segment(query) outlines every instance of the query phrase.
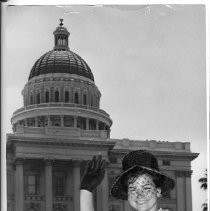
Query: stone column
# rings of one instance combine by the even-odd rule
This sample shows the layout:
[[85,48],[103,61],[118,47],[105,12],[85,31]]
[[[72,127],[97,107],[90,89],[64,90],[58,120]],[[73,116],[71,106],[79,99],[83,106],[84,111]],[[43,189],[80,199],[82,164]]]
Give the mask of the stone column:
[[61,117],[61,127],[64,127],[64,115],[59,116]]
[[78,117],[74,116],[74,128],[77,128],[77,118]]
[[[102,205],[102,211],[108,211],[108,207],[109,193],[108,177],[107,167],[106,169],[103,181],[102,182],[102,201],[101,199]],[[105,165],[108,166],[108,163]]]
[[73,163],[73,173],[74,189],[74,194],[73,198],[74,202],[74,211],[80,211],[80,188],[79,190],[80,186],[80,161],[76,160],[74,160]]
[[35,117],[35,127],[38,127],[38,117]]
[[40,96],[41,94],[40,99],[40,103],[44,103],[45,101],[44,97],[45,99],[44,92],[44,86],[42,86],[41,89]]
[[89,130],[89,118],[86,118],[86,130]]
[[47,118],[48,122],[48,126],[51,126],[50,117],[48,114]]
[[45,191],[46,207],[46,211],[52,211],[53,209],[53,202],[52,185],[52,164],[53,160],[51,159],[45,159]]
[[64,97],[65,99],[64,92],[64,88],[62,86],[59,91],[60,91],[60,97],[59,95],[60,99],[60,102],[64,102]]
[[184,182],[184,171],[176,171],[176,181],[177,197],[177,211],[186,211],[185,208],[185,202],[184,187],[185,189]]
[[24,181],[23,169],[23,165],[24,159],[22,158],[17,158],[15,161],[16,168],[15,175],[15,211],[23,211],[24,209],[24,185],[23,181]]
[[54,102],[54,87],[51,87],[50,92],[50,101],[48,102]]
[[24,119],[25,125],[25,126],[29,126],[27,124],[27,119],[28,118]]
[[99,122],[100,121],[96,120],[96,130],[99,130]]
[[185,173],[186,185],[185,189],[186,197],[186,211],[192,211],[192,196],[191,181],[191,177],[192,171],[186,171]]

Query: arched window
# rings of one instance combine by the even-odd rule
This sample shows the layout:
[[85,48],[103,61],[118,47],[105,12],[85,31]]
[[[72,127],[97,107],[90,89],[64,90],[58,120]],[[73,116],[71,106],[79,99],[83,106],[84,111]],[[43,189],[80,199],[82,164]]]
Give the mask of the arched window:
[[38,93],[37,96],[37,104],[40,104],[40,93]]
[[77,91],[74,96],[74,103],[78,104],[79,102],[79,97]]
[[59,102],[59,91],[55,91],[55,102]]
[[65,91],[65,102],[68,103],[69,101],[69,92],[67,91]]
[[45,102],[48,103],[49,103],[49,91],[46,91],[45,94]]
[[87,97],[85,93],[83,96],[83,104],[86,105],[87,105]]

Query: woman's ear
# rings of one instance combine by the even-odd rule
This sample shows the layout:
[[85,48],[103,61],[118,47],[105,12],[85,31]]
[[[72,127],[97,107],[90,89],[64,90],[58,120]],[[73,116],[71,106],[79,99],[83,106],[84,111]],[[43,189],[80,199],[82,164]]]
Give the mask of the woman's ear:
[[161,197],[161,189],[159,188],[157,188],[157,196],[158,198]]

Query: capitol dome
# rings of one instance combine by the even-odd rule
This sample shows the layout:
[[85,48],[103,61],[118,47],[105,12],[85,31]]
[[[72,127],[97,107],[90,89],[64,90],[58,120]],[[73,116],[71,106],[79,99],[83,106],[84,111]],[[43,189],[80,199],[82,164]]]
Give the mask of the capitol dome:
[[80,56],[73,52],[69,50],[68,43],[68,38],[70,34],[67,29],[63,27],[63,23],[61,22],[54,32],[55,40],[55,44],[54,49],[46,53],[39,58],[35,63],[32,68],[29,76],[29,80],[37,76],[52,73],[61,73],[74,74],[80,76],[82,76],[91,80],[94,81],[94,78],[90,68],[87,64]]
[[11,119],[14,132],[20,134],[30,134],[34,136],[39,135],[47,137],[56,136],[75,137],[84,139],[89,138],[98,138],[105,139],[110,137],[110,128],[112,124],[112,121],[108,113],[100,108],[100,102],[101,94],[95,83],[91,70],[85,61],[75,53],[70,50],[68,44],[68,38],[70,34],[67,29],[63,26],[62,19],[60,19],[61,22],[54,32],[55,43],[54,48],[43,55],[35,62],[30,72],[29,78],[22,91],[23,101],[23,106],[15,111]]

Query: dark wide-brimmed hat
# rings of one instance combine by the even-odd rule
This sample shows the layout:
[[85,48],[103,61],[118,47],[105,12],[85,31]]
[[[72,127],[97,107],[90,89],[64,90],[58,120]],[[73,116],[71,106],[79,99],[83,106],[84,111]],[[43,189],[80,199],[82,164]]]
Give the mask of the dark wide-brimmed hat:
[[123,160],[122,161],[122,168],[123,172],[117,177],[111,189],[111,195],[116,198],[118,199],[127,200],[128,196],[127,193],[128,189],[127,182],[128,179],[130,174],[143,171],[145,173],[147,173],[152,176],[154,182],[157,188],[161,188],[161,192],[162,194],[174,188],[175,184],[174,180],[169,177],[166,175],[160,172],[158,165],[158,163],[156,157],[151,153],[145,150],[137,150],[131,152],[124,156]]

